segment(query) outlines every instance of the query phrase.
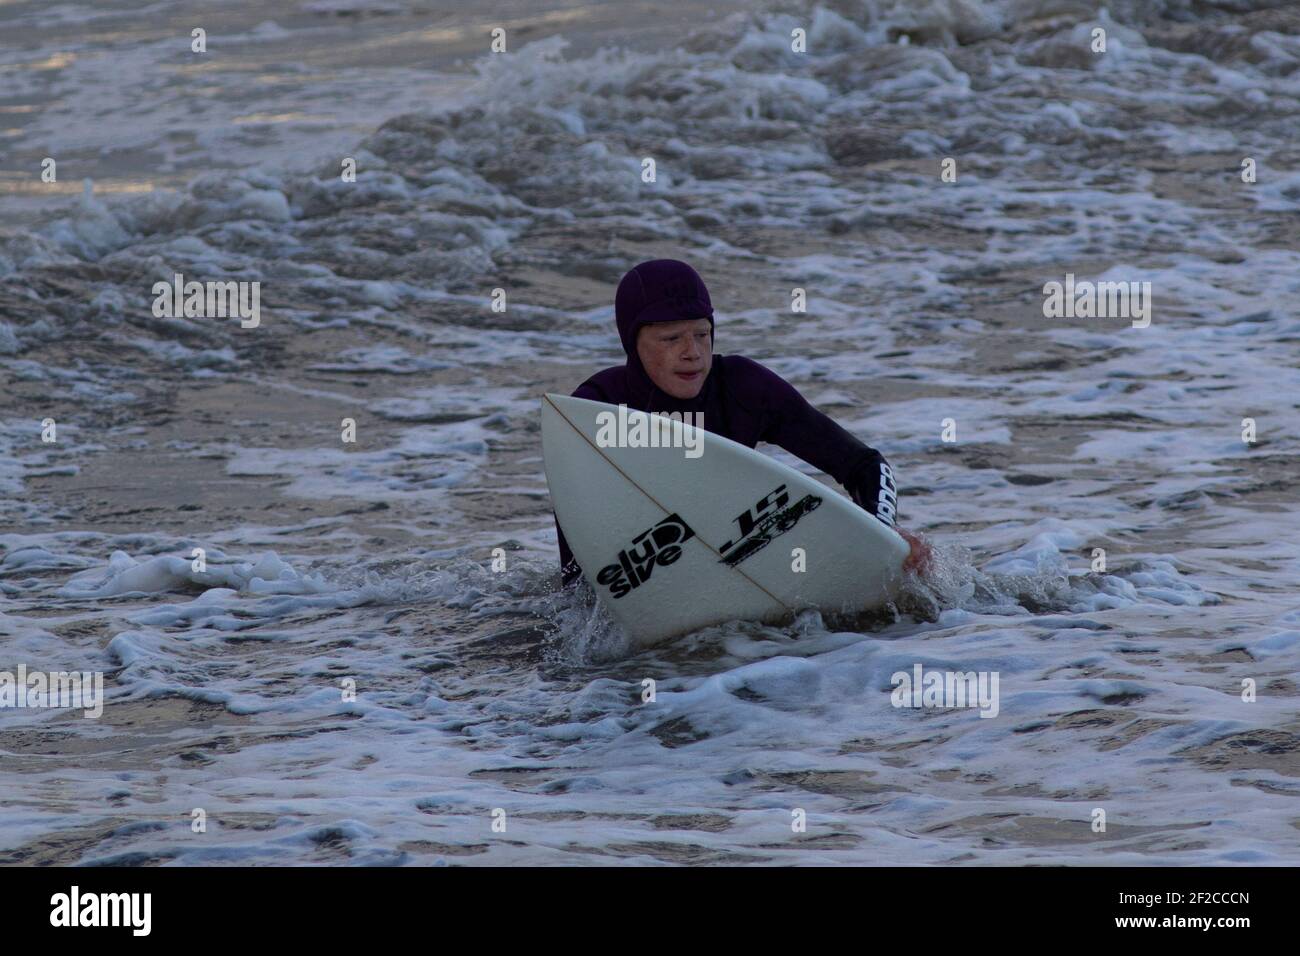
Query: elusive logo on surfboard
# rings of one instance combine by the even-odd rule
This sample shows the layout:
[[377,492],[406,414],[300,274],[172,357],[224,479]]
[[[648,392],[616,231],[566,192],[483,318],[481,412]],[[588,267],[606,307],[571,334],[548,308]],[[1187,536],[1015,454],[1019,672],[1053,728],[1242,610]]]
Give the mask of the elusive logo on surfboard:
[[655,566],[667,566],[678,560],[682,552],[680,545],[694,536],[694,531],[675,513],[633,538],[631,549],[624,549],[619,552],[617,563],[606,565],[597,575],[598,583],[608,587],[613,599],[621,598],[648,580]]
[[816,509],[822,502],[821,498],[810,494],[790,505],[786,485],[782,484],[772,492],[760,499],[752,509],[748,509],[735,519],[740,529],[740,538],[723,544],[720,550],[722,563],[735,566],[766,546],[774,538],[792,529],[804,515]]

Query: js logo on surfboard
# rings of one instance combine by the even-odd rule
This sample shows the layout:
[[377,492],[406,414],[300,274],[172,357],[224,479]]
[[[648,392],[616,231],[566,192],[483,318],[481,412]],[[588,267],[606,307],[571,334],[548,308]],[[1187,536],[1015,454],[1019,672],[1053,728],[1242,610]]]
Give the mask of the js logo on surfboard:
[[620,550],[617,563],[606,565],[597,575],[597,583],[609,587],[612,599],[621,598],[648,580],[655,566],[668,566],[678,560],[682,552],[680,545],[694,536],[694,531],[675,513],[633,538],[631,548]]
[[821,498],[810,494],[791,505],[786,485],[782,484],[736,518],[740,531],[740,537],[724,544],[720,549],[722,563],[734,566],[766,546],[773,538],[785,533],[795,526],[803,515],[817,508],[822,502]]

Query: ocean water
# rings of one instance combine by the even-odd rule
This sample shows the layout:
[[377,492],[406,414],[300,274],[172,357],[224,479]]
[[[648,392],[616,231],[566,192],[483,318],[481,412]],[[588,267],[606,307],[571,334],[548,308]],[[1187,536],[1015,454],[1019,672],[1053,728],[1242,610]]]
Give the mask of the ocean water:
[[[1300,442],[1300,7],[1252,0],[1062,0],[685,3],[654,17],[640,4],[314,2],[3,5],[0,21],[0,670],[103,672],[106,701],[97,720],[70,709],[0,708],[0,862],[103,864],[1292,864],[1300,862]],[[899,479],[901,524],[933,542],[938,561],[888,612],[848,624],[807,612],[785,627],[733,621],[636,654],[587,589],[561,594],[538,429],[539,399],[622,359],[611,310],[617,279],[635,262],[666,255],[690,261],[710,284],[718,350],[763,361],[892,462]],[[151,286],[174,275],[261,282],[262,320],[154,317]],[[893,675],[915,668],[998,674],[999,711],[892,706]],[[1151,283],[1152,319],[1045,317],[1044,283],[1078,280]],[[491,27],[506,27],[508,53],[486,52]],[[209,30],[209,54],[189,52],[194,26]],[[339,181],[343,157],[357,160],[357,183]],[[58,182],[39,180],[44,157],[58,161]],[[794,287],[807,290],[808,312],[790,312]],[[805,29],[809,53],[790,51],[793,29]]]

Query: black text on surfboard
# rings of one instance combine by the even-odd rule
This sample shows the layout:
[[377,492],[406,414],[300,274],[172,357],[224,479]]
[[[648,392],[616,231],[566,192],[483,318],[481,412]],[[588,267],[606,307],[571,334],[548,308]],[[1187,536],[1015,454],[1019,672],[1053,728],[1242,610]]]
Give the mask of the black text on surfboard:
[[608,587],[612,598],[619,599],[649,579],[655,565],[667,566],[675,562],[682,554],[680,545],[694,536],[694,531],[675,513],[633,538],[631,549],[620,550],[617,563],[606,565],[597,575],[598,583]]
[[736,518],[740,531],[740,537],[724,544],[720,547],[721,562],[733,566],[741,562],[767,545],[771,539],[793,528],[803,515],[813,510],[821,504],[822,499],[813,495],[807,495],[790,506],[786,485],[782,484]]

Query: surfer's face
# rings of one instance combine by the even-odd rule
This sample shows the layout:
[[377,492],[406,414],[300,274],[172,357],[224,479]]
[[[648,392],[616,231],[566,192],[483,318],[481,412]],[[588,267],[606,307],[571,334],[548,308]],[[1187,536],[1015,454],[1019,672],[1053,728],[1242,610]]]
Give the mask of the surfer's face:
[[675,399],[692,399],[700,393],[711,367],[711,344],[710,321],[706,318],[649,324],[639,329],[637,341],[638,356],[648,375],[657,387]]

